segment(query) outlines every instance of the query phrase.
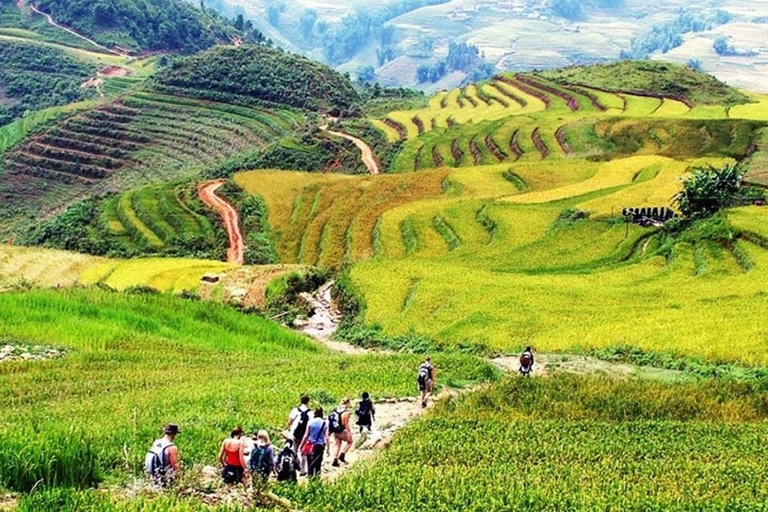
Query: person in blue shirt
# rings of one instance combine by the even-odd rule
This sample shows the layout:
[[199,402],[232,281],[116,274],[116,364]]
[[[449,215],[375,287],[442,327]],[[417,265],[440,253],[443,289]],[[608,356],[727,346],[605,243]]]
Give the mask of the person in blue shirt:
[[324,452],[330,453],[330,446],[328,440],[329,436],[327,423],[323,418],[324,412],[322,407],[317,407],[314,412],[314,417],[309,423],[300,447],[301,453],[306,454],[308,459],[308,470],[307,474],[309,478],[317,477],[321,474]]

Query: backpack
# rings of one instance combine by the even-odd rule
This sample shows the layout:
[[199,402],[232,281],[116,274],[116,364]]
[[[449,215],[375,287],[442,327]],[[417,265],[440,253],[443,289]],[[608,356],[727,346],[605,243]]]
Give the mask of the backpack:
[[151,477],[155,478],[164,476],[168,469],[169,465],[166,454],[166,450],[175,444],[171,443],[164,446],[156,442],[148,451],[145,457],[145,472]]
[[284,450],[280,453],[277,464],[278,469],[277,480],[279,481],[296,480],[297,464],[295,453],[290,449]]
[[520,371],[523,373],[528,373],[531,371],[533,363],[533,358],[531,352],[524,352],[520,357]]
[[300,416],[299,421],[294,432],[294,439],[302,440],[306,432],[309,421],[309,410],[303,411],[300,409],[298,409]]
[[336,434],[343,432],[345,429],[344,425],[342,424],[341,413],[340,414],[336,408],[330,414],[328,418],[329,432]]
[[419,368],[418,379],[418,384],[423,387],[425,387],[430,377],[430,371],[428,366],[423,365]]
[[251,473],[258,473],[264,476],[269,476],[272,470],[270,458],[268,454],[268,446],[264,445],[260,446],[257,445],[252,449],[249,461],[249,469]]

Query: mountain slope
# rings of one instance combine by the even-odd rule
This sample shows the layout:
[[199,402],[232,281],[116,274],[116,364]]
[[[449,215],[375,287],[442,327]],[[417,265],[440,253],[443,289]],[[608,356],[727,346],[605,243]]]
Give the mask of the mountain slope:
[[41,0],[36,4],[40,10],[51,15],[58,23],[69,27],[106,46],[123,48],[132,52],[166,50],[191,53],[213,46],[219,40],[229,40],[235,29],[222,20],[210,18],[207,14],[179,0],[101,0],[94,2],[87,0]]
[[176,61],[156,76],[155,87],[162,92],[191,96],[203,99],[253,105],[265,103],[285,105],[310,110],[344,111],[353,108],[360,99],[349,79],[326,66],[303,57],[261,45],[238,47],[217,47],[197,55]]

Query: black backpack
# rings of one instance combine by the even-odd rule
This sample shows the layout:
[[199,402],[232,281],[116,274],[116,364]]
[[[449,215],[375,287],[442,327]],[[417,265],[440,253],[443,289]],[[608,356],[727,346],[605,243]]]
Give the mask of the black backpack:
[[297,464],[296,456],[292,449],[284,449],[280,454],[278,458],[277,465],[278,470],[277,477],[277,481],[285,481],[296,480]]
[[337,434],[343,432],[345,429],[341,419],[341,412],[340,414],[336,408],[330,414],[328,418],[329,430],[332,433]]
[[370,400],[362,400],[358,405],[355,412],[358,417],[368,417],[371,413],[371,404]]
[[294,432],[294,439],[302,440],[306,432],[308,424],[310,420],[309,415],[309,410],[303,411],[299,408],[300,418],[296,428]]
[[418,378],[418,382],[420,386],[425,387],[430,377],[430,373],[429,369],[426,365],[422,365],[419,369]]

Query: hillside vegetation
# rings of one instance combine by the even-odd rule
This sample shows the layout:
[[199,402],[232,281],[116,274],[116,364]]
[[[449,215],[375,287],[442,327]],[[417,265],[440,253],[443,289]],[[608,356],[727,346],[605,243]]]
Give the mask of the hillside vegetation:
[[176,60],[167,68],[158,73],[155,79],[155,86],[159,91],[210,100],[237,103],[245,105],[277,104],[315,111],[319,110],[341,112],[349,111],[358,103],[359,97],[349,79],[323,65],[300,56],[262,45],[247,45],[239,47],[218,47],[189,58]]
[[118,47],[132,52],[164,50],[186,53],[192,53],[212,46],[219,41],[227,41],[236,32],[227,23],[210,17],[183,0],[114,0],[94,2],[87,0],[39,0],[36,4],[41,10],[52,15],[58,22],[83,34],[108,47]]
[[84,89],[81,85],[91,76],[95,75],[95,67],[74,58],[63,51],[54,48],[33,44],[0,40],[0,54],[3,62],[0,68],[0,127],[5,125],[20,117],[45,108],[81,101],[96,94],[94,90]]
[[683,65],[653,61],[624,61],[615,63],[593,66],[572,67],[536,72],[534,75],[566,85],[577,85],[612,91],[665,96],[684,100],[693,104],[730,106],[747,103],[749,99],[746,95],[712,76]]
[[316,488],[297,488],[293,493],[307,511],[347,508],[357,510],[411,510],[418,509],[483,511],[490,510],[693,510],[744,511],[761,509],[768,495],[760,482],[767,475],[761,460],[766,414],[758,391],[742,383],[706,382],[683,384],[620,380],[603,377],[581,377],[558,374],[551,378],[506,380],[490,389],[444,404],[427,419],[408,427],[376,463],[332,484]]
[[[326,407],[367,388],[375,398],[401,396],[411,391],[411,369],[420,360],[414,355],[351,357],[328,352],[310,340],[256,316],[239,313],[228,307],[153,295],[129,295],[83,290],[66,292],[44,291],[0,295],[0,308],[17,322],[0,325],[0,339],[29,344],[52,344],[68,352],[64,357],[34,364],[4,361],[0,384],[6,407],[0,426],[0,488],[25,492],[40,484],[90,488],[108,476],[125,478],[141,473],[147,442],[170,417],[182,426],[185,436],[178,441],[186,471],[196,464],[214,464],[220,442],[236,424],[250,431],[267,428],[275,439],[283,429],[285,416],[301,393],[309,392]],[[467,356],[442,356],[437,359],[446,380],[483,381],[496,376],[488,364]],[[18,452],[25,447],[34,447],[35,456],[18,465]],[[32,425],[47,432],[46,439],[30,440]]]

